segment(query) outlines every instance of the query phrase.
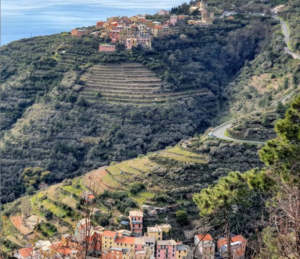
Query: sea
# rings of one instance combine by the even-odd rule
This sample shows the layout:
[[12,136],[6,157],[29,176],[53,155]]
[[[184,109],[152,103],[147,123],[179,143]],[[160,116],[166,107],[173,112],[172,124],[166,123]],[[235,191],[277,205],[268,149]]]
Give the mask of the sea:
[[113,16],[132,16],[138,14],[154,14],[161,9],[169,10],[172,7],[180,5],[184,0],[1,0],[1,46],[13,41],[24,38],[28,38],[36,36],[48,35],[68,31],[74,28],[86,26],[95,25],[97,21],[106,20],[106,18]]

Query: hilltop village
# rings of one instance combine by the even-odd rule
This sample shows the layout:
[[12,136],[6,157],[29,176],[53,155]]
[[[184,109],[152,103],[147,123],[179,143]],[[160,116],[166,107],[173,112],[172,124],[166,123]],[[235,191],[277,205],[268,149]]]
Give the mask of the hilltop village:
[[113,17],[107,18],[107,21],[99,21],[96,25],[97,30],[92,32],[86,29],[74,29],[70,32],[72,36],[80,37],[90,35],[97,37],[109,38],[112,43],[102,44],[99,47],[99,52],[112,52],[116,51],[116,44],[118,43],[124,45],[126,50],[130,50],[134,47],[142,46],[140,47],[151,49],[153,38],[159,38],[177,33],[176,25],[179,23],[183,23],[189,25],[204,26],[208,26],[212,24],[214,20],[214,13],[207,10],[207,6],[205,2],[197,2],[196,5],[190,8],[190,13],[195,15],[201,15],[201,20],[189,19],[190,15],[170,15],[170,11],[160,10],[156,15],[162,17],[167,17],[167,19],[163,22],[146,19],[147,15],[141,15],[141,14],[130,17],[125,16],[121,17]]
[[[170,233],[172,226],[169,224],[165,224],[150,226],[147,227],[147,231],[143,232],[144,213],[139,210],[129,212],[129,219],[128,224],[131,230],[125,229],[121,229],[117,231],[106,230],[103,226],[92,226],[90,217],[84,218],[78,221],[72,234],[63,234],[60,242],[55,242],[40,240],[27,247],[20,249],[14,256],[19,259],[64,258],[76,259],[87,258],[94,258],[113,259],[190,259],[195,257],[203,259],[226,258],[227,250],[227,241],[225,237],[219,238],[215,244],[212,237],[209,233],[198,234],[198,231],[192,234],[193,249],[189,246],[178,240],[164,238]],[[245,258],[245,253],[247,240],[242,235],[232,235],[231,240],[231,249],[234,259],[241,259]],[[93,200],[93,195],[89,193],[89,201]]]

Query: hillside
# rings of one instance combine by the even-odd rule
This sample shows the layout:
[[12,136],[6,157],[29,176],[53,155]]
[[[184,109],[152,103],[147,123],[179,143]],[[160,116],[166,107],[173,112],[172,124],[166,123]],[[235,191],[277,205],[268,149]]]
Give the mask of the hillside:
[[[93,170],[81,177],[70,180],[65,180],[60,184],[51,186],[33,195],[26,196],[4,206],[3,214],[5,218],[4,236],[6,241],[5,248],[8,253],[13,247],[24,246],[30,239],[34,238],[30,226],[26,227],[22,225],[20,212],[24,214],[26,222],[33,222],[40,225],[38,229],[36,239],[46,239],[51,237],[55,240],[59,239],[61,234],[69,232],[76,221],[84,216],[85,207],[80,200],[83,191],[88,190],[92,191],[96,196],[95,208],[101,211],[93,217],[94,224],[100,224],[109,229],[117,229],[121,227],[120,220],[126,220],[129,209],[139,207],[145,204],[162,207],[172,205],[175,209],[167,213],[162,213],[156,222],[150,222],[145,225],[165,222],[166,215],[173,227],[172,234],[173,238],[177,237],[184,240],[182,228],[176,221],[174,214],[177,210],[183,209],[187,211],[189,216],[189,223],[186,228],[190,228],[197,224],[198,212],[191,198],[192,194],[196,193],[232,170],[246,171],[254,167],[262,166],[257,155],[257,147],[235,143],[227,143],[203,137],[182,141],[179,145],[141,157]],[[140,182],[143,190],[137,189],[137,193],[133,192],[133,184]],[[28,236],[18,234],[20,230]]]
[[[26,167],[38,166],[51,172],[49,184],[73,177],[100,166],[108,165],[112,161],[120,161],[163,148],[201,132],[208,127],[221,106],[220,94],[243,66],[246,60],[252,60],[268,42],[275,22],[268,18],[258,17],[238,17],[234,19],[216,19],[215,24],[208,28],[182,25],[177,26],[178,34],[154,40],[152,50],[134,48],[131,52],[125,51],[119,45],[117,53],[108,54],[97,52],[99,44],[107,39],[88,36],[81,38],[73,38],[67,33],[21,40],[9,44],[1,48],[3,68],[1,89],[2,95],[1,110],[2,126],[2,176],[2,202],[9,202],[25,192],[26,188],[21,182],[20,175]],[[125,74],[116,75],[118,70]],[[187,38],[180,39],[183,33]]]

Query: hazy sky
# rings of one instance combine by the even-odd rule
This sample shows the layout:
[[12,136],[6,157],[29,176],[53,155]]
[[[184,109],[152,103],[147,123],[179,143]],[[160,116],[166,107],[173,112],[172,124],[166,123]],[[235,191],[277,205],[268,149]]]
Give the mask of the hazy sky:
[[1,45],[5,44],[11,41],[26,37],[56,33],[63,31],[69,30],[76,27],[92,25],[98,21],[106,18],[110,16],[141,14],[147,13],[152,14],[161,9],[169,9],[184,2],[184,0],[97,0],[1,0]]

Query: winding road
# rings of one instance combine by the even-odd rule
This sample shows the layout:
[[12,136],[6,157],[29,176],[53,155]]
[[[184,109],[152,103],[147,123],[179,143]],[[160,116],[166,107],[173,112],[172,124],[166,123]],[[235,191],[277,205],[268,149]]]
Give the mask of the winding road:
[[281,26],[282,31],[284,35],[284,40],[287,46],[286,48],[285,46],[285,52],[289,54],[295,59],[300,59],[300,55],[296,53],[293,52],[289,47],[289,43],[290,39],[289,30],[287,25],[286,22],[281,19],[278,19],[276,16],[275,19],[280,20]]
[[[209,134],[209,136],[217,138],[222,140],[233,141],[243,143],[255,144],[260,145],[264,145],[265,143],[266,142],[251,140],[244,140],[232,138],[225,135],[227,130],[227,129],[231,128],[232,124],[236,121],[235,120],[231,120],[231,121],[225,123],[219,126],[212,130]],[[279,19],[276,17],[274,17],[275,19],[280,20],[282,31],[284,35],[284,40],[287,46],[286,48],[285,46],[285,52],[289,54],[295,59],[300,59],[300,55],[296,53],[293,52],[288,46],[288,45],[290,38],[289,32],[287,24],[283,20]],[[285,103],[294,93],[294,91],[292,91],[282,97],[278,100],[271,105],[273,105],[277,104],[279,102]]]

